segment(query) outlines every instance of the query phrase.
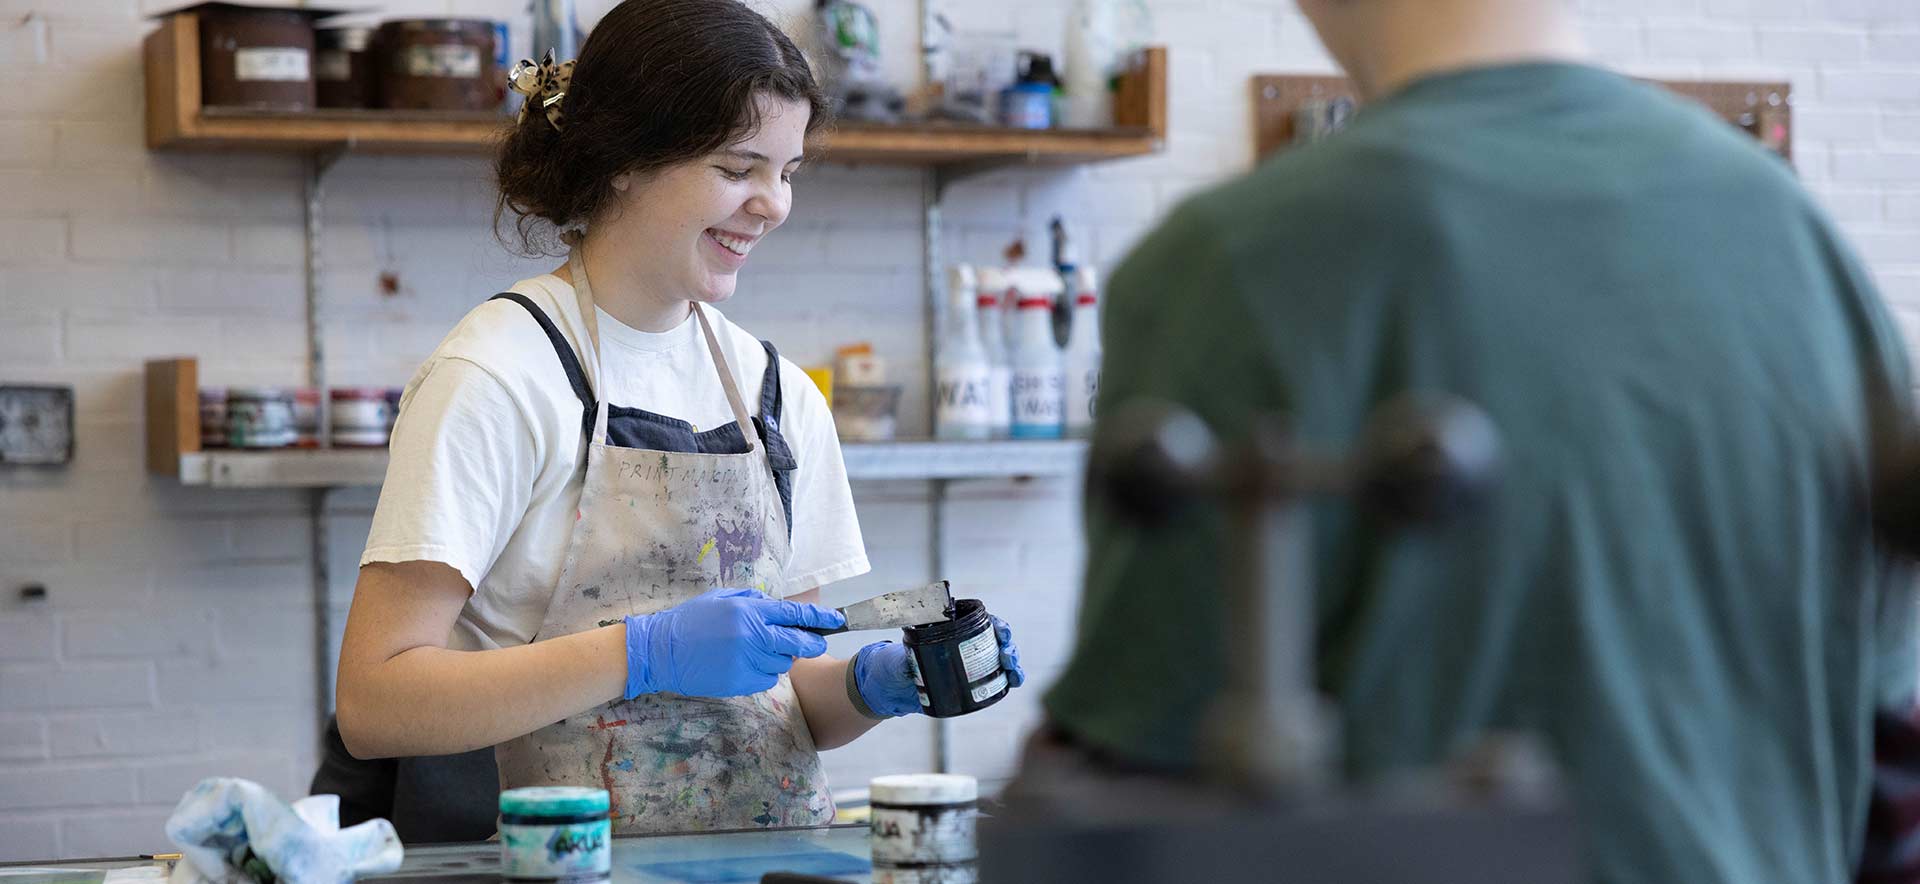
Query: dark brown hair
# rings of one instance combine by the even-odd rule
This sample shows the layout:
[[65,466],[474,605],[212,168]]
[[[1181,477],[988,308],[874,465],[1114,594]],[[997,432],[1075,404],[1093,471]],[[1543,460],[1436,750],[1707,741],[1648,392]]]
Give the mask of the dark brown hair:
[[800,49],[770,21],[737,0],[625,0],[604,16],[583,45],[561,108],[561,127],[557,129],[539,112],[530,112],[505,134],[494,163],[498,190],[495,227],[508,210],[516,215],[517,250],[529,256],[555,253],[554,232],[593,219],[610,195],[612,178],[624,173],[646,173],[706,155],[752,135],[760,123],[754,97],[764,95],[808,104],[810,114],[806,133],[810,136],[827,122],[827,104]]

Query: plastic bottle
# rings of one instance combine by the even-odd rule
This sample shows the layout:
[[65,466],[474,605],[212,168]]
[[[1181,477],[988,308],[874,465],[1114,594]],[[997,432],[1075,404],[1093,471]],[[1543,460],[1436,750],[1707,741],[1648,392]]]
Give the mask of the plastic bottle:
[[982,344],[989,363],[989,385],[988,392],[990,436],[1005,437],[1011,433],[1011,370],[1005,330],[1006,322],[1002,301],[1010,289],[1006,273],[999,267],[981,267],[977,274],[977,316]]
[[581,32],[575,10],[575,0],[535,0],[530,4],[533,14],[532,41],[532,57],[538,59],[548,50],[552,50],[556,64],[577,58]]
[[1054,125],[1056,118],[1054,107],[1059,81],[1053,70],[1050,56],[1040,52],[1022,51],[1017,56],[1018,79],[1001,93],[1001,124],[1006,127],[1028,129],[1047,129]]
[[1020,293],[1015,337],[1010,355],[1013,380],[1013,408],[1012,437],[1025,439],[1060,438],[1064,431],[1065,381],[1062,353],[1055,343],[1051,319],[1052,299],[1062,288],[1052,269],[1015,271],[1013,282]]
[[1063,348],[1068,344],[1074,304],[1070,295],[1074,287],[1074,277],[1078,262],[1078,253],[1073,240],[1068,236],[1063,216],[1055,215],[1048,226],[1051,243],[1051,256],[1054,268],[1061,278],[1062,290],[1069,296],[1058,298],[1052,309],[1052,321],[1056,344]]
[[1069,15],[1064,56],[1064,101],[1062,125],[1071,128],[1098,128],[1112,126],[1113,120],[1110,74],[1118,54],[1115,14],[1107,0],[1076,0]]
[[936,355],[936,388],[935,421],[936,437],[942,439],[987,439],[993,432],[991,396],[992,364],[983,345],[976,309],[976,280],[971,265],[959,264],[950,269],[948,279],[949,318]]
[[1065,432],[1071,436],[1082,436],[1090,434],[1094,417],[1102,360],[1095,271],[1090,267],[1081,267],[1074,273],[1073,297],[1074,309],[1069,341],[1064,355],[1065,371]]

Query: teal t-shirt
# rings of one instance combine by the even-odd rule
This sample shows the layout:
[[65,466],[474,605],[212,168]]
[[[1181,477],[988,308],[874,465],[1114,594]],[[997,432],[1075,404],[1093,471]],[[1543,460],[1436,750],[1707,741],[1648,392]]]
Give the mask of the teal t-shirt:
[[[1719,120],[1655,88],[1588,66],[1528,63],[1431,76],[1366,109],[1342,135],[1286,154],[1183,205],[1127,259],[1111,281],[1100,413],[1140,396],[1179,402],[1233,440],[1261,413],[1283,413],[1307,446],[1348,451],[1373,408],[1402,391],[1446,392],[1480,404],[1498,425],[1506,452],[1501,485],[1485,510],[1432,531],[1390,536],[1338,500],[1311,507],[1318,683],[1341,712],[1343,764],[1356,778],[1435,763],[1490,730],[1539,733],[1566,771],[1599,882],[1815,884],[1848,880],[1862,837],[1874,702],[1909,695],[1916,667],[1905,583],[1872,546],[1862,491],[1873,427],[1906,400],[1907,359],[1865,273],[1785,167]],[[1221,642],[1224,516],[1216,509],[1147,529],[1123,521],[1089,498],[1087,580],[1075,656],[1045,701],[1052,720],[1084,742],[1124,758],[1174,767],[1195,761],[1198,729],[1235,650]]]

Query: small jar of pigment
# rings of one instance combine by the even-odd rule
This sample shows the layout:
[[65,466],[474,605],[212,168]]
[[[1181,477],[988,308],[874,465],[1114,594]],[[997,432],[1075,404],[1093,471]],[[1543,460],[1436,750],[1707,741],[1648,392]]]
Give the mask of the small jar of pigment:
[[611,880],[611,826],[609,794],[605,789],[574,787],[523,787],[501,792],[499,826],[502,855],[502,879],[512,882],[559,882],[577,884]]

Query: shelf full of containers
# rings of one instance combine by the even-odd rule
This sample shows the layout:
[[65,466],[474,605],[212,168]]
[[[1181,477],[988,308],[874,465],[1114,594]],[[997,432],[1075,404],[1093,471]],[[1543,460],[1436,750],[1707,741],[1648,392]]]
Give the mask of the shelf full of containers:
[[[147,145],[157,152],[290,152],[306,156],[304,226],[307,375],[300,388],[205,388],[192,355],[150,361],[146,368],[147,459],[150,472],[209,487],[306,488],[308,500],[320,720],[331,714],[334,633],[326,502],[332,488],[381,483],[388,459],[378,440],[394,418],[391,390],[329,390],[321,326],[326,307],[320,272],[325,175],[345,152],[469,155],[489,153],[511,110],[505,79],[509,59],[499,23],[444,19],[390,20],[369,33],[322,26],[330,14],[287,2],[270,9],[212,2],[167,11],[144,43]],[[946,187],[965,177],[1004,166],[1067,165],[1158,154],[1168,132],[1166,49],[1105,42],[1102,61],[1090,60],[1089,28],[1070,25],[1066,84],[1079,87],[1064,99],[1035,54],[1021,54],[1026,71],[1005,89],[1003,72],[951,63],[940,0],[920,0],[922,87],[907,101],[860,120],[846,114],[810,151],[826,163],[910,167],[923,170],[920,265],[925,353],[934,354],[943,306],[940,205]],[[945,500],[950,480],[1078,475],[1086,445],[1030,426],[1014,439],[1012,385],[1019,376],[1030,389],[1029,408],[1057,412],[1065,432],[1065,365],[1016,375],[1012,359],[1029,351],[1010,347],[1005,360],[943,361],[950,383],[983,365],[1008,389],[1006,433],[995,416],[985,432],[950,413],[939,422],[942,439],[851,439],[843,446],[850,478],[922,480],[928,482],[928,574],[943,574]],[[873,360],[851,352],[827,392],[845,391],[835,422],[892,435],[887,414],[856,413]],[[534,41],[570,58],[577,45],[570,0],[532,0]],[[1058,294],[1066,287],[1030,270],[999,281],[1023,295]],[[935,769],[951,770],[951,736],[943,720],[933,731]],[[872,11],[848,0],[828,0],[815,13],[872,17]],[[1057,387],[1058,407],[1033,397]],[[828,29],[837,35],[878,33],[868,28]],[[1010,60],[1014,46],[983,57]]]
[[[505,119],[506,25],[498,22],[447,19],[391,20],[372,28],[327,28],[328,11],[199,3],[164,15],[145,43],[148,145],[159,151],[269,151],[310,153],[308,224],[309,383],[298,387],[199,387],[197,365],[191,356],[152,361],[147,370],[149,469],[186,483],[228,487],[324,487],[378,484],[385,473],[384,440],[397,406],[398,389],[327,388],[318,325],[322,302],[317,280],[321,176],[343,151],[462,154],[489,151]],[[1002,165],[1080,163],[1157,152],[1166,135],[1166,52],[1152,47],[1115,56],[1108,93],[1090,121],[1081,101],[1073,128],[1056,125],[1062,104],[1048,58],[1021,52],[1021,77],[1005,87],[917,119],[843,120],[817,145],[825,162],[914,166],[930,171],[924,230],[928,352],[946,349],[933,341],[938,299],[932,243],[938,236],[938,198],[948,183]],[[1078,473],[1085,445],[1070,439],[1065,379],[1048,373],[1044,353],[1021,343],[1039,339],[1017,334],[1007,349],[994,323],[976,362],[942,358],[946,379],[960,378],[964,414],[938,404],[934,439],[895,440],[890,415],[899,390],[873,389],[872,356],[849,351],[832,370],[812,371],[837,409],[850,477],[861,479],[1063,476]],[[1061,300],[1066,286],[1045,271],[983,269],[977,278],[993,289],[980,295],[1012,310],[1017,298]],[[999,416],[990,419],[977,403],[997,383]],[[1016,426],[1011,409],[1023,403],[1039,417]],[[968,274],[962,300],[973,301],[976,276]],[[1037,421],[1051,413],[1062,418],[1051,432]],[[949,97],[965,92],[929,74]],[[579,37],[550,27],[562,45]],[[928,4],[922,21],[943,21]],[[562,9],[570,4],[545,0],[535,6]],[[985,109],[1001,97],[998,119]]]

